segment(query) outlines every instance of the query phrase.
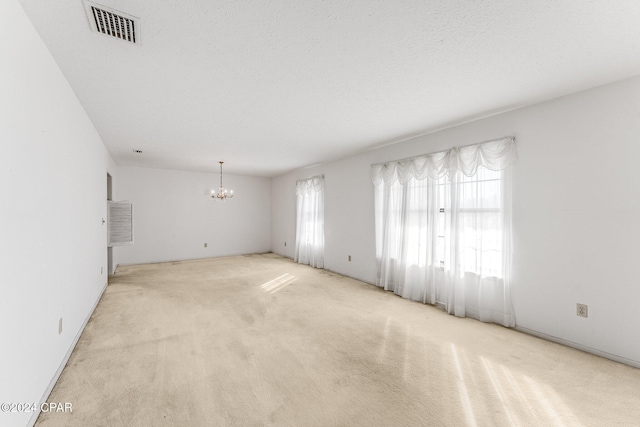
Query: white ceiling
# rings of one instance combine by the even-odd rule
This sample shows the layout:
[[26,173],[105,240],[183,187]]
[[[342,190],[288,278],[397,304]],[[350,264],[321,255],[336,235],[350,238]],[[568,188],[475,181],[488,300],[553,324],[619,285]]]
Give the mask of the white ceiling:
[[497,112],[508,110],[640,74],[640,0],[395,0],[250,0],[101,0],[97,3],[140,18],[142,44],[138,46],[91,31],[82,0],[19,0],[72,87],[117,164],[123,165],[216,172],[220,160],[225,161],[225,173],[273,176],[298,168],[326,161]]

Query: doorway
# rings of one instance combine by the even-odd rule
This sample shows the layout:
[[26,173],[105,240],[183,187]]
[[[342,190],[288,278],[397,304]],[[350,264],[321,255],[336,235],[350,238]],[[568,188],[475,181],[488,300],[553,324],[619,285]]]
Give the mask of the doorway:
[[[113,248],[109,246],[107,248],[108,265],[107,266],[108,271],[108,275],[112,275],[114,273],[113,268]],[[112,199],[112,179],[111,175],[107,172],[107,201],[111,201]]]

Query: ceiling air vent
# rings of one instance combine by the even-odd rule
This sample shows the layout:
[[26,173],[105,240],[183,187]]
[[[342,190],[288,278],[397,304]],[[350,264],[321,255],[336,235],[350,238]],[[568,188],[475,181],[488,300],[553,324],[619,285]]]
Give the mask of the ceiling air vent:
[[89,1],[85,1],[85,6],[90,25],[93,31],[130,42],[134,44],[139,44],[139,19],[135,17],[126,14]]

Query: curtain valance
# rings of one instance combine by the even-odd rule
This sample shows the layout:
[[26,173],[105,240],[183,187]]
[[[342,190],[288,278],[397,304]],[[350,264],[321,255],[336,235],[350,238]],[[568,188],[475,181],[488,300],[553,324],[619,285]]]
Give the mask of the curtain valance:
[[372,175],[373,183],[377,185],[383,182],[388,186],[397,181],[404,185],[412,178],[423,180],[429,177],[437,179],[445,175],[452,177],[459,171],[467,176],[474,176],[479,165],[495,171],[505,169],[516,160],[515,137],[505,137],[495,140],[462,147],[455,147],[446,151],[428,154],[407,159],[372,165]]
[[323,176],[319,175],[311,178],[298,180],[296,183],[296,195],[309,194],[321,191],[323,183]]

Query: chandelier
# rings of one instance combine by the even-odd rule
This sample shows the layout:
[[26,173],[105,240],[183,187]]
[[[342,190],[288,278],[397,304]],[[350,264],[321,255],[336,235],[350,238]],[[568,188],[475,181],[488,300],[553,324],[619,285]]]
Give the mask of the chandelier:
[[217,200],[224,200],[229,199],[234,197],[234,193],[233,190],[223,188],[223,179],[222,166],[224,162],[220,161],[220,186],[218,192],[214,190],[211,191],[211,197]]

